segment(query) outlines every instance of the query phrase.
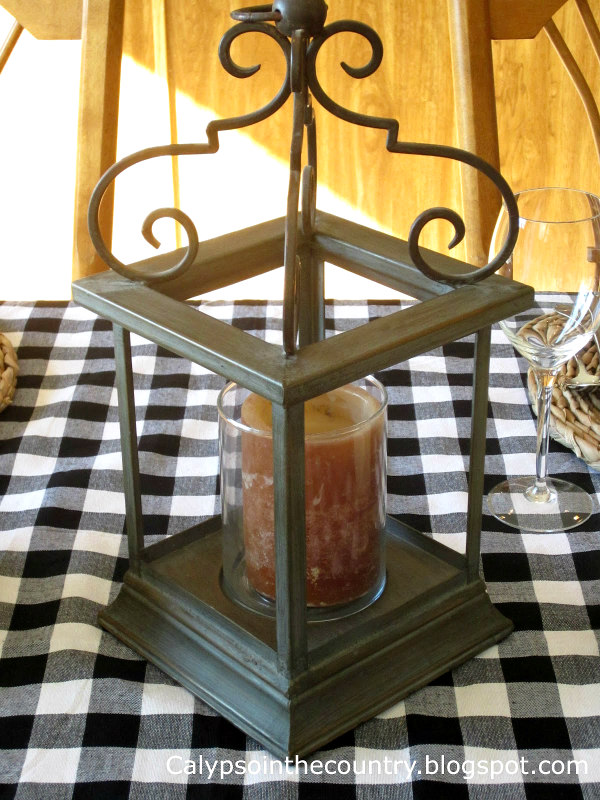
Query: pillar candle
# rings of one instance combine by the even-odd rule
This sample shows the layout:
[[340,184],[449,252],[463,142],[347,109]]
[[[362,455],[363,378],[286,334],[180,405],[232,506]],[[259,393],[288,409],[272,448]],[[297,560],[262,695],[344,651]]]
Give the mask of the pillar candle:
[[[305,506],[306,510],[307,604],[314,607],[330,606],[351,601],[363,595],[379,580],[381,572],[381,536],[384,525],[385,471],[385,417],[376,398],[363,389],[353,385],[347,385],[305,402]],[[247,577],[253,589],[273,600],[275,593],[274,499],[271,404],[257,394],[250,394],[242,404],[241,422],[256,432],[242,432],[242,477],[245,556]]]

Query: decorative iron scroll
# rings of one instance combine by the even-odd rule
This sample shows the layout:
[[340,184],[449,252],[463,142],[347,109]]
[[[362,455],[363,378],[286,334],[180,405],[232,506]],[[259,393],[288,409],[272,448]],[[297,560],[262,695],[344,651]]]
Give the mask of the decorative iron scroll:
[[474,167],[485,174],[498,188],[506,204],[510,219],[509,233],[503,247],[488,265],[458,276],[451,276],[440,272],[427,263],[422,256],[418,242],[420,234],[427,223],[435,219],[445,219],[453,225],[455,234],[449,245],[450,249],[461,242],[466,231],[462,218],[452,209],[438,207],[430,209],[418,215],[411,227],[408,240],[410,256],[417,267],[428,277],[436,281],[456,285],[476,282],[483,279],[501,267],[511,254],[518,234],[518,212],[517,205],[509,185],[498,171],[481,158],[467,151],[449,146],[403,142],[398,141],[399,124],[397,120],[364,115],[342,107],[329,97],[320,85],[316,72],[316,58],[321,47],[328,38],[340,32],[352,32],[363,36],[370,43],[372,50],[371,60],[361,68],[353,68],[342,61],[341,66],[348,75],[357,78],[363,78],[373,74],[380,64],[383,56],[383,45],[377,33],[366,24],[350,21],[339,21],[326,26],[320,35],[315,36],[310,43],[307,54],[307,75],[309,88],[317,101],[331,113],[341,119],[354,124],[388,131],[386,147],[390,152],[417,155],[429,155],[456,160]]
[[[301,204],[301,222],[304,235],[310,235],[314,223],[317,173],[316,154],[316,130],[311,100],[312,96],[334,116],[353,124],[387,131],[386,149],[393,153],[433,156],[455,160],[473,167],[487,176],[499,190],[509,213],[509,230],[502,248],[487,265],[459,275],[444,274],[427,262],[419,244],[420,233],[431,220],[445,219],[452,224],[455,232],[448,248],[456,246],[465,236],[465,224],[459,214],[451,209],[441,207],[431,208],[418,215],[411,226],[408,241],[410,255],[415,265],[431,280],[455,286],[477,282],[492,274],[505,263],[514,247],[518,232],[518,208],[510,187],[498,171],[483,159],[467,151],[449,146],[398,141],[399,125],[397,120],[362,114],[343,107],[326,94],[317,77],[316,60],[320,49],[329,38],[341,32],[355,33],[365,38],[371,46],[371,57],[364,66],[354,67],[342,62],[341,67],[350,76],[358,79],[373,75],[383,59],[383,45],[377,33],[365,24],[348,20],[338,21],[325,26],[326,6],[323,0],[278,0],[271,6],[255,6],[232,12],[232,17],[239,21],[222,38],[219,49],[220,64],[234,77],[246,78],[256,73],[261,66],[241,67],[231,58],[231,45],[238,36],[248,32],[260,32],[273,38],[281,48],[286,62],[285,79],[277,95],[259,110],[237,117],[210,122],[206,130],[207,142],[196,144],[173,144],[142,150],[119,161],[106,172],[95,188],[89,206],[88,223],[92,240],[100,256],[112,269],[130,279],[154,284],[172,278],[186,270],[194,262],[199,246],[198,234],[192,220],[180,210],[173,208],[156,209],[143,222],[142,233],[148,242],[157,247],[158,243],[152,232],[153,223],[160,218],[170,217],[180,223],[186,232],[188,244],[179,263],[150,276],[119,261],[108,249],[100,232],[98,216],[101,199],[111,182],[130,166],[155,157],[216,153],[219,147],[219,132],[242,128],[263,120],[277,112],[293,93],[294,99],[293,122],[284,252],[283,346],[286,354],[294,354],[296,347],[298,311],[298,209]],[[302,168],[303,140],[307,136],[308,163]]]
[[116,272],[132,280],[154,284],[171,279],[187,270],[195,259],[199,244],[197,231],[191,219],[181,210],[173,208],[161,208],[150,213],[143,222],[142,233],[145,239],[156,248],[161,245],[152,233],[152,226],[158,219],[171,218],[182,224],[188,238],[188,243],[185,253],[179,262],[165,270],[148,275],[124,264],[108,249],[100,231],[99,220],[100,203],[109,185],[123,172],[134,165],[147,160],[163,156],[173,156],[213,154],[219,150],[219,132],[242,128],[262,121],[278,111],[290,96],[290,41],[272,26],[258,22],[236,24],[223,36],[219,48],[219,59],[227,72],[236,78],[246,78],[256,73],[261,66],[244,67],[237,65],[230,56],[231,43],[243,33],[252,32],[264,33],[274,39],[283,51],[287,67],[284,81],[277,95],[268,103],[256,111],[237,117],[211,121],[206,128],[207,143],[173,144],[153,147],[138,151],[118,161],[105,172],[92,193],[88,210],[88,227],[92,241],[101,258]]

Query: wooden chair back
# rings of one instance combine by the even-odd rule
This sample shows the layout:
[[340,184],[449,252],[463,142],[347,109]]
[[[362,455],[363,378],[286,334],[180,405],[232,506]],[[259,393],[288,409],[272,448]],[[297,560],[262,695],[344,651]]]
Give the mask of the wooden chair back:
[[[580,96],[590,123],[597,153],[600,160],[600,116],[594,95],[579,66],[576,58],[567,45],[553,18],[567,0],[448,0],[457,132],[459,146],[477,153],[495,166],[500,167],[492,46],[493,40],[534,38],[543,30],[569,74]],[[461,173],[464,215],[467,226],[466,259],[475,264],[487,264],[489,244],[500,206],[498,193],[488,180],[471,170],[465,168]],[[592,48],[600,61],[600,32],[587,0],[574,0]]]
[[[102,174],[116,160],[117,144],[118,111],[124,16],[124,0],[2,0],[2,6],[15,18],[15,22],[0,50],[0,72],[8,59],[24,28],[39,39],[82,39],[82,59],[79,110],[74,235],[73,277],[76,278],[106,269],[93,247],[87,231],[87,209],[91,192]],[[101,209],[101,225],[106,241],[111,242],[113,210],[113,194],[108,192]]]

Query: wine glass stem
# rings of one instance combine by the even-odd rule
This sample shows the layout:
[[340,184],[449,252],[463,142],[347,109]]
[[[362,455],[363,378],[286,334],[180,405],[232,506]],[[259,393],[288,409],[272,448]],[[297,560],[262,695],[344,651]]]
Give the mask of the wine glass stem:
[[535,502],[548,502],[551,498],[553,493],[547,484],[547,459],[548,451],[552,393],[557,373],[543,370],[536,370],[537,394],[537,439],[536,462],[536,481],[526,492],[528,499]]

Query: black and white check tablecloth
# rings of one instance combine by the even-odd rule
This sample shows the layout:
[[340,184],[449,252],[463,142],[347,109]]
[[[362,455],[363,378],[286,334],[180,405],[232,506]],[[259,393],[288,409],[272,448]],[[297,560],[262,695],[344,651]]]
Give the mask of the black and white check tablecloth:
[[[116,596],[127,562],[111,324],[72,304],[22,304],[0,303],[0,328],[17,348],[21,369],[15,401],[0,418],[0,797],[30,800],[126,798],[300,798],[407,798],[543,799],[600,798],[600,515],[567,534],[525,534],[504,527],[484,512],[481,562],[492,600],[516,625],[511,636],[298,764],[277,762],[256,743],[96,625],[97,612]],[[390,392],[388,510],[455,549],[463,548],[473,343],[463,339],[379,374]],[[215,400],[224,380],[133,335],[132,345],[147,542],[169,535],[217,512],[218,445]],[[524,366],[498,330],[493,331],[485,489],[506,475],[534,470],[535,424],[524,390]],[[272,341],[279,336],[281,309],[278,304],[216,304],[205,310]],[[328,304],[328,330],[343,330],[398,307],[366,302]],[[552,444],[549,468],[595,493],[600,489],[600,476],[559,445]]]

